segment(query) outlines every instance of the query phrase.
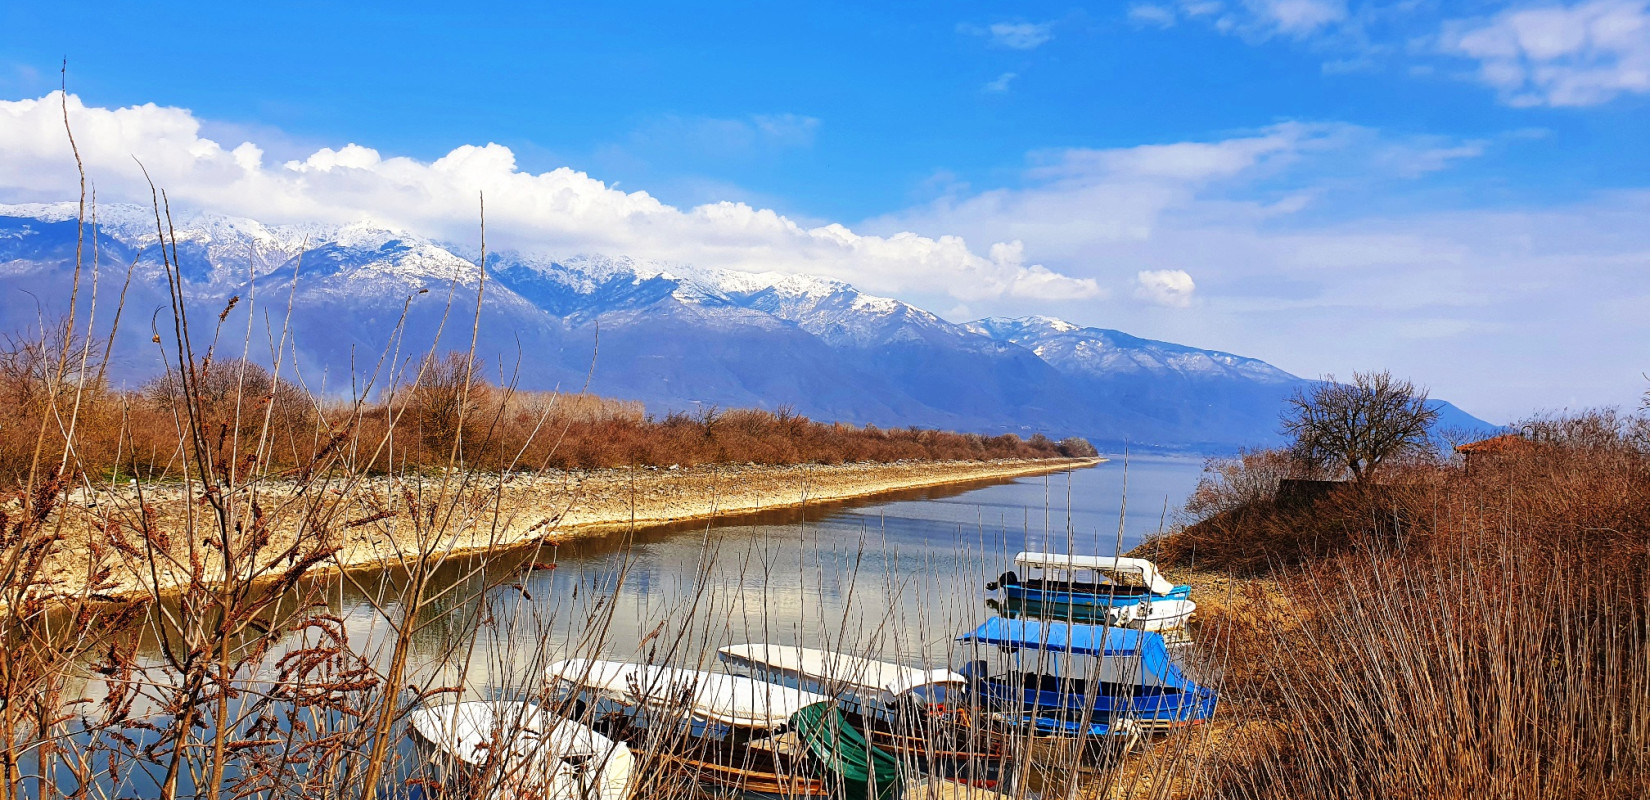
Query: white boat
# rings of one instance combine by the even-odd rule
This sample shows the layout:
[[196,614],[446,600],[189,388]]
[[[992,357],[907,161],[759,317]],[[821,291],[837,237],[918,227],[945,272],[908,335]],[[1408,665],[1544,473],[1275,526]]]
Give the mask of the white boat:
[[629,748],[577,722],[545,711],[531,702],[475,701],[422,707],[412,712],[409,722],[418,739],[454,770],[442,779],[445,784],[462,775],[472,782],[478,796],[503,800],[526,797],[541,800],[626,800],[635,763]]
[[1189,598],[1190,586],[1174,584],[1164,577],[1153,562],[1137,558],[1031,552],[1020,552],[1014,558],[1014,567],[1027,573],[1024,577],[1011,570],[986,585],[987,590],[1001,590],[1008,600],[1054,606],[1105,608],[1168,600],[1185,600]]
[[[796,734],[794,722],[806,708],[811,716],[823,716],[829,697],[731,674],[599,660],[573,659],[555,662],[546,668],[551,685],[566,697],[590,704],[599,718],[612,723],[617,735],[637,745],[645,755],[644,776],[651,782],[663,775],[700,783],[714,792],[790,800],[830,797],[836,781],[827,779],[828,765],[819,763]],[[883,785],[894,779],[885,768],[879,778]]]
[[907,704],[913,708],[951,703],[966,690],[967,682],[963,676],[948,669],[925,669],[807,647],[767,644],[744,644],[724,647],[717,652],[723,662],[754,669],[763,677],[795,684],[798,688],[835,697],[849,710],[868,716],[888,717],[897,704]]
[[1157,599],[1131,605],[1111,607],[1107,612],[1108,623],[1114,626],[1135,628],[1141,630],[1161,633],[1183,629],[1197,608],[1194,601],[1179,599]]
[[985,729],[969,724],[966,677],[949,669],[926,669],[841,653],[797,646],[753,643],[723,647],[717,652],[721,661],[750,670],[757,677],[834,697],[842,709],[858,717],[860,727],[877,747],[895,754],[925,773],[964,780],[978,787],[996,787],[1003,774],[1004,751]]
[[685,714],[701,721],[739,728],[773,729],[784,725],[802,708],[829,700],[825,696],[735,675],[659,666],[597,660],[571,659],[553,663],[547,667],[547,675],[552,683],[566,689],[582,689],[623,703],[647,706],[655,710]]

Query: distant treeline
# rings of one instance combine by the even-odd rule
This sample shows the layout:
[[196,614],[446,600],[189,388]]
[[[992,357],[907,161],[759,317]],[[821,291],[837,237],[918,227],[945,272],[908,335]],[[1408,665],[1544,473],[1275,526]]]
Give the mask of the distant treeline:
[[[402,385],[378,393],[371,402],[352,403],[315,397],[293,382],[275,379],[267,368],[245,360],[199,360],[185,376],[174,369],[133,391],[111,389],[95,366],[78,369],[79,359],[96,355],[81,344],[67,347],[68,374],[79,379],[51,381],[66,356],[47,339],[11,339],[0,344],[0,484],[21,486],[32,469],[64,463],[65,441],[73,442],[67,462],[93,478],[178,479],[188,436],[204,435],[220,470],[246,473],[287,470],[296,476],[333,454],[356,470],[381,471],[432,469],[455,464],[478,470],[568,469],[734,463],[780,464],[1041,458],[1096,455],[1093,447],[1080,437],[1054,441],[1040,433],[1025,440],[1013,433],[993,436],[914,428],[887,429],[811,420],[790,410],[722,409],[713,406],[653,418],[640,403],[579,394],[519,391],[488,381],[465,353],[428,358],[406,370]],[[60,435],[41,436],[43,419]]]

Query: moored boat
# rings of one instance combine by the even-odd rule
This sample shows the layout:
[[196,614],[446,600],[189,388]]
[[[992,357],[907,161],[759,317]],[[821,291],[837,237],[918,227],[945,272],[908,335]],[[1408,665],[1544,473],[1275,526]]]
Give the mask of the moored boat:
[[[1190,593],[1190,586],[1171,584],[1151,561],[1135,558],[1029,552],[1020,552],[1014,558],[1015,571],[1004,572],[996,581],[987,584],[987,590],[1000,589],[1009,601],[1035,602],[1047,607],[1066,605],[1077,607],[1116,607],[1173,600],[1188,600]],[[1027,573],[1022,577],[1017,570]]]
[[1217,693],[1192,681],[1174,661],[1161,634],[1133,629],[1042,620],[992,618],[957,640],[972,644],[974,657],[960,670],[984,704],[994,703],[1027,727],[1049,734],[1104,736],[1135,727],[1150,732],[1207,721],[1216,710]]
[[966,677],[948,669],[926,669],[848,654],[798,646],[754,643],[722,647],[717,654],[722,661],[748,670],[757,678],[833,697],[877,746],[897,755],[921,772],[959,779],[977,786],[996,787],[1002,773],[1003,750],[985,728],[971,723]]
[[629,748],[578,722],[555,715],[530,702],[472,701],[421,707],[412,712],[408,721],[416,739],[432,753],[445,787],[462,781],[474,796],[502,800],[533,798],[540,800],[626,800],[635,763]]
[[716,791],[768,798],[891,797],[899,791],[901,777],[894,759],[865,740],[822,695],[737,675],[610,661],[574,659],[552,663],[547,670],[552,685],[569,698],[588,704],[599,725],[631,745],[645,765],[644,772],[662,772]]

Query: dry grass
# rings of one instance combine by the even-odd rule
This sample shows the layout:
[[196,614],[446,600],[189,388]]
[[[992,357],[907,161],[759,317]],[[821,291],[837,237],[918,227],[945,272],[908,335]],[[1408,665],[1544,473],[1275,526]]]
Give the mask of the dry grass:
[[1528,446],[1472,463],[1413,463],[1390,473],[1379,487],[1351,487],[1296,505],[1261,495],[1145,546],[1169,560],[1238,575],[1265,575],[1255,585],[1279,587],[1283,594],[1253,589],[1239,608],[1203,606],[1204,632],[1224,650],[1226,709],[1240,725],[1201,775],[1199,795],[1226,797],[1440,798],[1643,797],[1650,793],[1650,480],[1645,421],[1605,411],[1536,419],[1523,426]]
[[[295,383],[274,379],[265,367],[238,359],[197,362],[188,381],[198,396],[185,403],[178,372],[169,372],[133,392],[113,390],[94,372],[82,383],[59,382],[58,391],[71,387],[78,393],[79,415],[71,462],[85,471],[87,480],[176,480],[182,475],[187,428],[200,426],[220,458],[262,447],[269,468],[297,472],[344,442],[395,442],[396,446],[346,452],[353,468],[381,474],[446,466],[458,441],[457,462],[469,469],[582,469],[722,463],[789,464],[1050,458],[1094,453],[1080,438],[1056,443],[1039,434],[1025,440],[1011,433],[991,437],[916,428],[887,429],[811,420],[787,410],[717,409],[650,417],[640,403],[585,395],[511,390],[475,376],[467,384],[451,375],[465,354],[453,352],[438,360],[410,386],[375,403],[348,403],[309,396]],[[0,343],[0,487],[18,488],[26,482],[41,424],[56,425],[47,385],[55,336],[25,330]],[[49,436],[39,456],[49,461],[64,459],[66,438]],[[462,409],[455,397],[469,392]]]

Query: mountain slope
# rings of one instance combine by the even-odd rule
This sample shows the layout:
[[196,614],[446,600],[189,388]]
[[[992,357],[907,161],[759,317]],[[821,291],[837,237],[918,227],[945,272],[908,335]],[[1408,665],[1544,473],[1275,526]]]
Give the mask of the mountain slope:
[[[581,389],[644,400],[654,412],[710,406],[792,407],[812,417],[886,426],[922,425],[981,431],[1082,435],[1107,443],[1217,451],[1274,441],[1281,398],[1307,382],[1261,361],[1037,317],[956,324],[900,300],[869,295],[836,280],[771,273],[748,273],[591,255],[559,260],[524,253],[489,253],[485,281],[472,253],[372,224],[285,227],[210,215],[175,216],[181,282],[194,314],[196,339],[267,361],[280,349],[288,369],[312,389],[342,394],[380,388],[425,352],[467,348],[473,332],[491,378],[530,389]],[[107,320],[123,287],[127,301],[110,371],[116,380],[134,385],[161,370],[161,354],[149,337],[170,327],[170,306],[151,210],[106,206],[86,239],[96,244],[98,319]],[[72,204],[0,207],[0,330],[21,330],[67,302],[77,234]],[[79,298],[83,313],[91,312],[90,268]],[[241,299],[214,328],[230,297]],[[480,286],[481,325],[474,327]]]

